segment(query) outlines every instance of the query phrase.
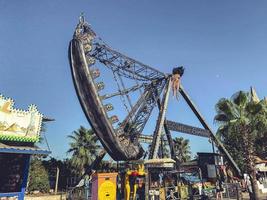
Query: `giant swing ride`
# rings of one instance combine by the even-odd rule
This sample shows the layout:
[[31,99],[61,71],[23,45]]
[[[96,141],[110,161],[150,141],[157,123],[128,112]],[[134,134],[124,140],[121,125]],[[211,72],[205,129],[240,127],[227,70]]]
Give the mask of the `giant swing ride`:
[[[126,56],[114,50],[103,41],[92,29],[82,16],[75,30],[74,34],[69,46],[69,60],[76,92],[83,110],[93,130],[98,137],[101,143],[109,155],[116,161],[126,161],[137,160],[143,157],[145,152],[139,141],[144,140],[153,140],[149,152],[149,159],[160,157],[159,151],[161,142],[165,133],[167,142],[171,153],[171,158],[175,160],[175,155],[173,141],[170,131],[176,131],[208,138],[216,145],[218,149],[236,172],[240,175],[240,170],[230,155],[219,140],[215,137],[210,128],[180,83],[180,78],[183,74],[183,67],[174,68],[172,74],[167,74]],[[196,116],[204,128],[198,128],[172,121],[166,120],[166,110],[171,89],[175,92],[179,92]],[[154,132],[152,136],[144,136],[142,132],[151,115],[152,111],[154,107],[158,107],[159,111]],[[105,77],[105,83],[98,80],[101,71]],[[116,109],[118,115],[113,115]],[[116,105],[114,111],[112,103]],[[118,104],[118,99],[122,102]],[[113,91],[116,86],[117,90]],[[104,95],[101,90],[105,91]],[[118,116],[123,120],[119,120]]]

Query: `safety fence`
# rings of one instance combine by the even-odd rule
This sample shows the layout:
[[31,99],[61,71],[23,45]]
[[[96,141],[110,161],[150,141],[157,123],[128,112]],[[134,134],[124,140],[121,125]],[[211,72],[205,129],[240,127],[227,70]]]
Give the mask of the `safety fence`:
[[223,197],[225,199],[235,199],[237,200],[242,199],[242,191],[239,183],[226,183],[228,184],[223,184],[222,198]]
[[69,188],[67,191],[66,199],[69,200],[91,200],[91,192],[89,186],[88,188],[86,187],[72,187],[74,188]]

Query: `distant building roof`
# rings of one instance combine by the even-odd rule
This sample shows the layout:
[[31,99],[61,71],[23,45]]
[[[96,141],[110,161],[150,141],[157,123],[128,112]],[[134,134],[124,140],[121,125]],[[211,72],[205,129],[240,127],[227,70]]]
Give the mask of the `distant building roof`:
[[36,146],[21,146],[5,144],[0,142],[0,153],[11,153],[24,154],[28,154],[43,155],[47,155],[51,153],[51,151],[45,150],[40,148]]

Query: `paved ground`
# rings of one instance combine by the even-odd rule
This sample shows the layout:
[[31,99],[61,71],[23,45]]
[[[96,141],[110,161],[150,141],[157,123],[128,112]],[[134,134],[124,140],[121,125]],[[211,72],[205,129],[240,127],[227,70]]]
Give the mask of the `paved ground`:
[[42,196],[27,196],[26,195],[25,200],[66,200],[66,195],[46,195]]
[[[49,195],[45,196],[27,196],[26,195],[25,200],[65,200],[66,198],[66,196],[64,195],[60,196],[62,195]],[[245,200],[249,200],[249,194],[247,193],[242,193],[242,199]],[[260,198],[260,200],[267,200],[267,194],[262,194]],[[233,199],[226,199],[229,200],[235,200]]]
[[[242,196],[244,200],[249,200],[249,194],[247,193],[242,193]],[[260,196],[260,200],[267,200],[267,194],[261,194]]]

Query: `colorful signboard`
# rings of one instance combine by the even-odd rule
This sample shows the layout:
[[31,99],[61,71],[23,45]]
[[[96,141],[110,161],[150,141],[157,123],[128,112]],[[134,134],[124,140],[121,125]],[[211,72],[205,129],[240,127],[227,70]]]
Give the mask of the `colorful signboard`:
[[30,105],[27,111],[13,108],[15,102],[10,98],[6,98],[0,94],[0,141],[6,141],[29,142],[35,142],[39,141],[42,121],[42,115],[37,109],[36,105]]

